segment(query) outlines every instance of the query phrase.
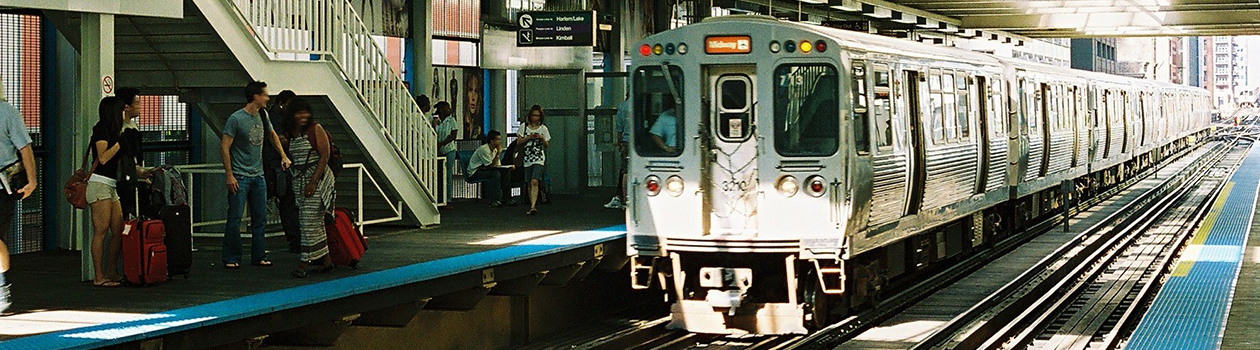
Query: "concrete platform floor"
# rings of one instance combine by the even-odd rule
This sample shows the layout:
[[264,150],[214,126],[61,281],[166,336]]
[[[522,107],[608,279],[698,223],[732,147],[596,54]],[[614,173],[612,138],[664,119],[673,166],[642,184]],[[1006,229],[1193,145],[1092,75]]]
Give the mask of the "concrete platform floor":
[[562,232],[595,229],[624,223],[624,211],[601,208],[610,197],[602,195],[558,196],[551,205],[540,205],[540,214],[533,216],[524,215],[528,206],[489,208],[486,202],[456,202],[453,210],[443,211],[443,223],[440,227],[425,229],[399,227],[369,226],[367,230],[369,249],[358,269],[339,268],[328,274],[314,274],[304,279],[293,278],[289,273],[296,265],[298,256],[287,252],[283,238],[268,239],[269,257],[276,265],[272,267],[245,266],[238,270],[222,269],[219,257],[219,239],[197,239],[191,279],[177,277],[163,284],[150,287],[100,288],[78,280],[79,252],[57,251],[14,255],[8,279],[13,283],[14,304],[0,319],[0,340],[115,321],[145,314],[208,303],[433,260],[505,247],[517,242]]

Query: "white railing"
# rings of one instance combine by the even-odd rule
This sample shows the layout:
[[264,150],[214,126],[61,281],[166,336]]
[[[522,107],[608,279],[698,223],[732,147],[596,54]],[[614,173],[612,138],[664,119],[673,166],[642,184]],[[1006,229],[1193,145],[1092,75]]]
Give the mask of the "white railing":
[[427,120],[419,117],[422,113],[397,72],[390,65],[385,54],[348,0],[223,0],[230,2],[250,28],[258,42],[268,52],[273,60],[314,60],[330,62],[338,69],[347,83],[352,89],[399,156],[425,189],[431,200],[435,199],[434,187],[437,183],[436,138],[434,130]]
[[[364,201],[365,185],[370,183],[375,191],[381,194],[382,198],[388,198],[388,194],[362,163],[344,164],[341,174],[345,176],[356,176],[356,195],[355,207],[351,209],[356,212],[356,224],[361,230],[366,226],[376,224],[403,221],[403,201],[392,202],[388,200],[384,202],[393,216],[365,219]],[[175,167],[184,175],[184,179],[188,193],[188,204],[192,213],[196,213],[198,203],[196,199],[196,186],[199,176],[215,176],[214,180],[205,182],[211,186],[220,186],[225,182],[222,176],[225,172],[222,164],[212,164],[183,165]],[[221,228],[226,222],[226,218],[213,220],[190,220],[193,237],[222,237],[222,232],[199,232],[198,229],[204,227]],[[280,223],[279,216],[269,214],[267,224],[271,225]],[[241,221],[244,227],[251,219],[246,210]],[[249,232],[242,230],[243,236],[249,236]],[[268,236],[279,236],[283,233],[273,233]],[[223,216],[227,214],[225,209]]]

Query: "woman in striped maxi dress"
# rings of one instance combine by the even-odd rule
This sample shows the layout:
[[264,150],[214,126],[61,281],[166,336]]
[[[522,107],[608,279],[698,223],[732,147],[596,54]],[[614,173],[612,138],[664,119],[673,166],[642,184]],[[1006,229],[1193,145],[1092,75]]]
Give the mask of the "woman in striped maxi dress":
[[297,269],[292,272],[293,276],[300,278],[307,277],[309,265],[318,264],[320,273],[333,269],[333,265],[328,255],[329,251],[324,223],[325,214],[331,212],[335,193],[333,174],[328,167],[331,147],[328,135],[320,124],[314,121],[309,103],[300,98],[294,98],[288,105],[284,122],[285,131],[288,141],[288,151],[294,163],[289,170],[291,178],[289,184],[294,192],[299,209],[301,260]]

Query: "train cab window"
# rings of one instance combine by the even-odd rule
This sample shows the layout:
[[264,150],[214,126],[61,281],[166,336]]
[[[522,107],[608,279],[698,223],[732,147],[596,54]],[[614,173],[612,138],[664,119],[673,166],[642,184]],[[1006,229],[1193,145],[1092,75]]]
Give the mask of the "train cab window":
[[633,75],[634,83],[633,90],[635,146],[636,150],[640,155],[650,157],[675,157],[681,154],[684,143],[684,124],[685,116],[682,101],[676,101],[675,96],[681,97],[682,92],[683,74],[679,67],[670,66],[667,73],[659,65],[639,68]]
[[754,122],[752,118],[752,84],[748,77],[743,75],[725,75],[718,78],[717,86],[719,90],[717,94],[721,100],[718,110],[718,117],[714,122],[719,139],[729,142],[739,142],[747,140],[752,135],[751,128]]
[[994,136],[1009,133],[1007,126],[1008,118],[1006,113],[1002,113],[1004,110],[1003,105],[1005,98],[1002,88],[1004,84],[1001,77],[998,76],[988,80],[993,83],[986,84],[989,89],[988,94],[989,102],[987,105],[989,109],[989,118],[995,122],[991,132]]
[[955,79],[957,102],[957,119],[959,134],[962,139],[966,139],[970,137],[969,117],[970,109],[970,87],[968,83],[971,78],[963,75],[957,75]]
[[941,77],[940,70],[933,69],[930,74],[929,83],[929,99],[931,111],[930,120],[930,127],[934,143],[940,143],[945,139],[944,121],[943,123],[944,111]]
[[775,69],[774,118],[774,135],[776,151],[784,156],[829,156],[837,151],[839,143],[839,78],[837,70],[832,65],[822,64],[784,64]]
[[874,124],[876,129],[877,147],[882,150],[893,147],[893,136],[891,90],[891,76],[889,68],[885,65],[875,63],[872,76],[874,101],[871,108],[874,118]]

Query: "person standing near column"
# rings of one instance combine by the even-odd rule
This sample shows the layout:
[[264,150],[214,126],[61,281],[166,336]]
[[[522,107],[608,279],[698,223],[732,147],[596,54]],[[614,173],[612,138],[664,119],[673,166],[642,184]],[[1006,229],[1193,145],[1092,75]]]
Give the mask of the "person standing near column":
[[438,115],[439,121],[435,130],[438,138],[440,139],[437,145],[439,155],[445,155],[446,159],[445,176],[444,175],[446,193],[445,196],[446,205],[444,209],[452,209],[451,202],[453,195],[453,173],[458,163],[457,156],[457,146],[455,142],[458,136],[460,129],[460,124],[453,115],[453,109],[450,103],[442,101],[435,105],[436,114]]
[[265,267],[273,265],[266,255],[264,228],[266,221],[266,186],[262,163],[262,149],[265,143],[270,142],[280,156],[282,170],[286,170],[291,164],[268,117],[261,110],[266,108],[269,97],[265,82],[251,82],[245,88],[246,105],[229,117],[222,130],[220,149],[224,165],[228,198],[228,210],[223,243],[222,260],[226,269],[239,269],[242,256],[240,232],[240,222],[243,210],[247,205],[250,212],[251,254],[251,265]]
[[[2,86],[0,86],[0,165],[4,166],[2,176],[9,177],[9,184],[18,184],[22,178],[26,184],[13,193],[0,193],[0,237],[7,236],[13,220],[17,203],[29,197],[36,189],[37,184],[32,142],[18,110],[6,99]],[[9,269],[9,252],[4,242],[0,240],[0,313],[11,306],[10,285],[4,277]]]
[[534,215],[538,213],[536,208],[539,200],[541,189],[546,172],[545,163],[546,157],[545,153],[551,140],[551,136],[548,129],[544,124],[544,113],[542,107],[538,105],[532,105],[527,115],[527,123],[519,131],[522,136],[518,137],[517,142],[523,144],[524,153],[523,164],[525,171],[525,180],[528,184],[528,196],[531,208],[527,211],[527,215]]

